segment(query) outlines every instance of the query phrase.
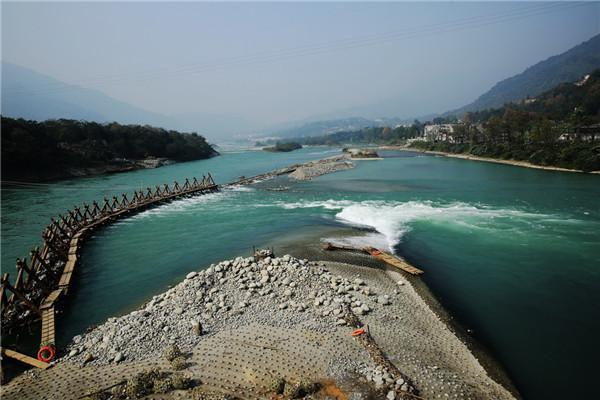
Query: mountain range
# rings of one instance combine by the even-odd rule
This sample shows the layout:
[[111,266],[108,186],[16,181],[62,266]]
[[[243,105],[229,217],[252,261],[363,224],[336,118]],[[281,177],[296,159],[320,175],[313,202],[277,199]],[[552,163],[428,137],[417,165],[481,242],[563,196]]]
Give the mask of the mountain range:
[[600,67],[600,35],[597,35],[561,54],[553,56],[530,67],[521,73],[503,80],[498,83],[471,103],[460,108],[444,114],[462,116],[465,112],[469,112],[501,107],[505,104],[524,99],[528,97],[534,97],[551,89],[562,83],[575,81],[588,74]]
[[[113,98],[99,91],[68,84],[51,77],[18,65],[2,62],[2,115],[15,118],[22,118],[40,121],[48,119],[64,118],[102,122],[118,122],[124,124],[146,124],[171,129],[197,132],[212,140],[247,135],[251,132],[261,132],[261,137],[295,137],[314,136],[343,131],[356,130],[369,126],[394,126],[412,121],[412,119],[390,118],[366,118],[358,116],[327,117],[284,124],[263,129],[255,122],[239,116],[190,113],[175,115],[166,115],[146,110]],[[521,73],[499,82],[473,102],[457,109],[440,114],[444,116],[454,115],[461,116],[465,112],[496,108],[529,97],[534,97],[562,83],[576,80],[600,67],[600,35],[597,35],[561,54],[553,56],[530,67]],[[436,114],[418,117],[421,121],[432,119]]]
[[184,113],[176,115],[166,115],[146,110],[113,98],[97,90],[72,85],[24,67],[2,61],[2,92],[1,96],[2,116],[40,121],[59,118],[102,122],[118,122],[122,124],[132,124],[151,125],[163,128],[197,132],[213,140],[224,134],[233,134],[242,127],[248,126],[250,122],[243,118],[235,115],[221,115],[197,113]]

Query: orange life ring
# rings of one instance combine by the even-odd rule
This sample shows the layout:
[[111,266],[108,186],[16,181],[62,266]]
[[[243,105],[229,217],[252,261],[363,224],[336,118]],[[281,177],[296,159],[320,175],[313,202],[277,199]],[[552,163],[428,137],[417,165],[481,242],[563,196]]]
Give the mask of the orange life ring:
[[46,345],[42,347],[38,350],[37,356],[38,360],[47,363],[53,360],[56,354],[56,352],[53,345]]
[[351,335],[354,337],[361,335],[367,332],[365,330],[361,328],[362,329],[358,329],[354,331],[353,331]]

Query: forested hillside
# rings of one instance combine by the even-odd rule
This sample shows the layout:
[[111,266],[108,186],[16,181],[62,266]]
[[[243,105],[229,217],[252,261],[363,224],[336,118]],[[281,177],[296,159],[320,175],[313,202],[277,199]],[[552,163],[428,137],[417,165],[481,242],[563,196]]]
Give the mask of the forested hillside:
[[[526,99],[500,108],[464,114],[462,123],[455,126],[451,141],[417,142],[412,145],[422,149],[474,154],[480,156],[528,161],[534,164],[577,169],[588,171],[600,169],[600,70],[597,70],[576,82],[564,83],[549,91],[535,98]],[[451,123],[451,119],[437,121]]]
[[590,73],[596,69],[600,68],[600,35],[597,35],[587,41],[561,54],[549,58],[530,67],[523,72],[499,82],[492,88],[472,103],[448,114],[461,116],[465,112],[482,110],[501,107],[505,104],[528,97],[534,97],[563,83],[573,81],[586,74]]
[[131,125],[122,125],[117,123],[101,124],[97,123],[62,119],[39,122],[1,117],[2,137],[2,180],[19,178],[38,179],[50,179],[98,173],[128,170],[143,166],[135,161],[151,158],[163,158],[175,161],[187,161],[208,158],[218,154],[206,141],[203,137],[195,133],[182,133],[149,126]]

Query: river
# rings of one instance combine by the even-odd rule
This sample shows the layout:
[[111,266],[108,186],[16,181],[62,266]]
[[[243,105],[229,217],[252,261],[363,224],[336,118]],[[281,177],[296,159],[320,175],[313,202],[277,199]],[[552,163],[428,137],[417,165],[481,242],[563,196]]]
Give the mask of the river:
[[[598,358],[597,339],[600,334],[600,176],[546,171],[403,152],[388,152],[378,161],[359,161],[356,168],[324,176],[309,182],[291,182],[284,178],[183,200],[145,212],[98,231],[83,249],[82,263],[78,268],[69,308],[58,317],[60,345],[89,326],[130,310],[184,277],[191,270],[203,268],[217,260],[250,254],[251,246],[277,246],[285,238],[335,235],[343,227],[372,227],[378,232],[344,240],[365,241],[393,250],[427,272],[422,279],[451,314],[502,363],[526,399],[555,398],[559,392],[574,398],[592,398]],[[337,154],[340,149],[320,147],[285,153],[250,151],[226,152],[212,159],[176,164],[156,169],[8,188],[2,190],[2,270],[12,272],[15,258],[25,256],[32,246],[41,244],[40,233],[51,217],[72,208],[75,204],[203,174],[210,171],[219,184],[295,163]],[[285,191],[267,190],[279,186],[290,187]]]

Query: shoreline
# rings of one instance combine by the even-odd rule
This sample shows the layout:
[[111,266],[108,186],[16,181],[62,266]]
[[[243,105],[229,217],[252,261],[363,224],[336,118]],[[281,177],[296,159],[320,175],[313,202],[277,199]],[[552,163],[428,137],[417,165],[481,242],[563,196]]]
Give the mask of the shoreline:
[[183,163],[209,159],[220,155],[220,152],[209,157],[186,161],[178,161],[166,158],[158,158],[150,157],[142,159],[133,159],[118,163],[106,163],[102,165],[85,167],[71,168],[63,172],[56,172],[45,174],[25,174],[17,176],[12,176],[3,181],[2,186],[10,186],[19,187],[31,183],[55,183],[66,180],[107,175],[119,174],[141,170],[160,168],[166,166]]
[[551,171],[566,172],[588,174],[600,174],[600,171],[592,171],[588,172],[579,170],[557,167],[537,165],[524,161],[499,159],[488,157],[483,157],[461,153],[453,153],[437,151],[424,150],[402,146],[378,146],[377,149],[399,151],[404,151],[434,155],[460,159],[474,161],[486,162],[513,166]]
[[[468,333],[467,329],[445,308],[422,278],[402,273],[403,278],[412,285],[417,294],[438,317],[454,335],[466,345],[468,349],[480,363],[493,380],[500,384],[516,398],[520,399],[521,395],[504,366],[495,357],[492,351]],[[393,267],[365,254],[357,252],[323,251],[321,245],[321,234],[327,235],[328,240],[347,237],[356,237],[366,232],[350,227],[344,227],[331,229],[316,236],[305,235],[301,237],[296,236],[291,240],[284,239],[275,244],[275,248],[279,248],[297,257],[316,258],[326,261],[368,266],[389,271],[397,271]]]
[[[239,257],[218,263],[198,272],[192,271],[178,285],[154,297],[139,309],[123,316],[108,319],[104,324],[74,338],[59,363],[49,370],[20,375],[5,386],[3,395],[8,399],[36,398],[32,386],[38,385],[70,398],[77,398],[93,387],[107,387],[149,366],[170,367],[161,356],[165,346],[175,342],[191,361],[182,371],[198,382],[201,389],[217,389],[221,393],[248,398],[269,398],[268,382],[278,375],[288,382],[313,381],[330,381],[342,394],[380,398],[400,393],[411,390],[412,384],[425,399],[444,392],[451,398],[515,398],[502,386],[491,378],[476,357],[415,288],[413,282],[400,272],[357,263],[299,259],[286,255],[279,258],[268,257],[263,260]],[[402,375],[382,367],[381,361],[371,357],[359,340],[353,337],[345,309],[366,325],[376,344]],[[198,321],[204,331],[200,337],[192,333],[189,322]],[[66,389],[60,383],[74,374],[80,380]]]

